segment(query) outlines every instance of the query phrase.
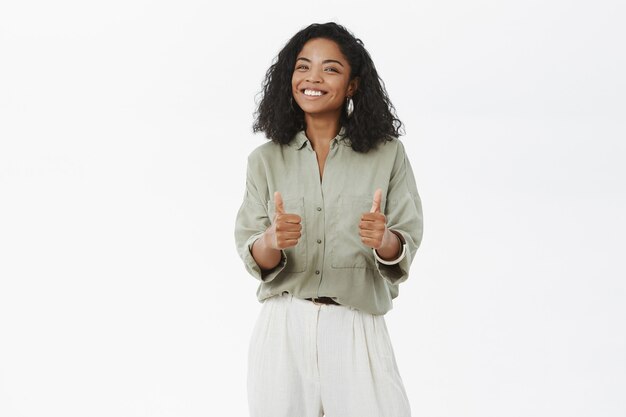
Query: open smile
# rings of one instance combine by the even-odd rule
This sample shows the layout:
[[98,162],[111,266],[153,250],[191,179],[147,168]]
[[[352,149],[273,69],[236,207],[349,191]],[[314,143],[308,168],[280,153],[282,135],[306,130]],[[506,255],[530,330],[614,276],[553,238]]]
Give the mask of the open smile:
[[328,93],[326,92],[321,90],[311,89],[303,89],[301,90],[300,90],[302,94],[308,98],[315,98],[320,97]]

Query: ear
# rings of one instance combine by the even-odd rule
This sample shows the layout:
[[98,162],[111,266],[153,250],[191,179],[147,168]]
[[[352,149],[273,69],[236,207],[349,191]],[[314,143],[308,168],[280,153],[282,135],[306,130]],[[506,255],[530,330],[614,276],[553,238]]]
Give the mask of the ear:
[[354,95],[357,90],[359,85],[360,79],[359,77],[356,77],[351,80],[350,81],[348,85],[347,95],[351,97],[352,96]]

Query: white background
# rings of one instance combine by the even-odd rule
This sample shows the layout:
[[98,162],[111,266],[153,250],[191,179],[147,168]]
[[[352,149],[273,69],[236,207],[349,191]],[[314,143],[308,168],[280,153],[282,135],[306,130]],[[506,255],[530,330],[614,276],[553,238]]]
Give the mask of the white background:
[[2,1],[0,8],[0,417],[246,416],[245,376],[248,341],[261,304],[256,301],[257,281],[247,274],[233,244],[234,217],[243,197],[246,155],[266,139],[251,132],[252,116],[264,73],[287,39],[309,23],[334,20],[344,25],[366,43],[406,130],[405,141],[424,206],[425,234],[409,278],[386,319],[414,416],[461,417],[626,416],[626,269],[623,263],[626,202],[625,3],[617,1],[462,1],[298,2],[113,1],[93,2]]

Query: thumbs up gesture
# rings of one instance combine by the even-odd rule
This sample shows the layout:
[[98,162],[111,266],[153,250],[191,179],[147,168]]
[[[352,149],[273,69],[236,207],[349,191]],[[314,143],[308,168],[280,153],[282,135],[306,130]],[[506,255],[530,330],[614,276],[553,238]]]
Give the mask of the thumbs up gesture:
[[373,248],[382,259],[389,260],[397,259],[400,254],[401,245],[400,238],[393,232],[388,229],[386,225],[386,217],[381,211],[382,190],[380,188],[375,191],[372,207],[369,213],[364,213],[359,224],[359,232],[362,242],[367,246]]
[[266,241],[271,248],[279,250],[294,246],[297,244],[300,237],[302,228],[301,223],[301,217],[296,214],[285,213],[284,204],[280,192],[276,191],[274,194],[275,208],[275,214],[271,226],[265,231]]
[[[381,211],[382,190],[379,187],[375,192],[372,207],[369,213],[362,214],[360,223],[359,224],[359,234],[363,243],[367,246],[376,249],[378,249],[382,247],[388,231],[386,224],[386,217]],[[392,235],[391,238],[395,238]]]

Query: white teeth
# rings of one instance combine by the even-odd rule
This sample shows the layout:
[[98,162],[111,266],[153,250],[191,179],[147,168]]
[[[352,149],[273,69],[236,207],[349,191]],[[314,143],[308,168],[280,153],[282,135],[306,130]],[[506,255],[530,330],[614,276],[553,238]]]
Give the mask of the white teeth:
[[313,90],[305,89],[304,94],[310,96],[320,96],[324,94],[320,91],[317,91]]

